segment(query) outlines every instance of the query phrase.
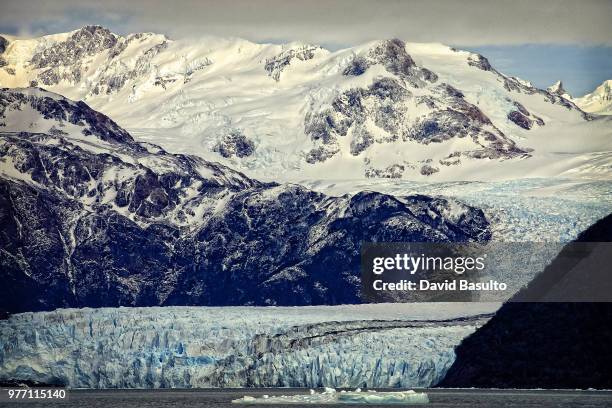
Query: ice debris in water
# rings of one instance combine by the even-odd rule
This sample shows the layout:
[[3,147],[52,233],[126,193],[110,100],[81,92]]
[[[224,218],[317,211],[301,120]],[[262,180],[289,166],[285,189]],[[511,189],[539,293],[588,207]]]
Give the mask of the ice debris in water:
[[247,396],[233,400],[232,403],[241,404],[379,404],[425,404],[430,402],[426,393],[418,393],[412,390],[387,392],[379,392],[372,390],[362,392],[359,388],[354,391],[342,391],[339,393],[333,388],[326,387],[322,393],[317,393],[311,389],[308,394],[287,395],[275,396],[264,395],[262,398],[258,398]]

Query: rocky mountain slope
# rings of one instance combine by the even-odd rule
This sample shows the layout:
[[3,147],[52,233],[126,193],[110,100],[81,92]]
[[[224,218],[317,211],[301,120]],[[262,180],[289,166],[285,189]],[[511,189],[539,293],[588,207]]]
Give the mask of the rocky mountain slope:
[[154,145],[136,142],[122,127],[82,102],[75,102],[38,88],[0,90],[0,264],[4,281],[0,293],[0,308],[11,312],[73,306],[231,305],[270,304],[294,305],[360,303],[359,254],[361,241],[480,241],[490,239],[489,225],[481,210],[450,200],[419,195],[400,197],[368,192],[332,198],[297,185],[258,182],[226,167],[194,156],[171,154]]
[[547,89],[549,92],[560,96],[566,98],[564,99],[572,100],[572,96],[568,93],[566,89],[565,89],[561,80],[559,80],[549,87]]
[[558,95],[573,103],[585,112],[595,115],[612,115],[612,80],[606,80],[592,92],[580,97],[574,97],[565,90],[561,81],[558,81],[546,89],[552,93]]
[[601,177],[601,161],[610,165],[610,123],[594,119],[556,92],[538,89],[526,81],[499,73],[483,56],[435,44],[411,44],[398,40],[383,40],[333,52],[312,44],[292,43],[283,45],[257,44],[238,39],[206,38],[195,40],[171,40],[160,34],[143,33],[119,36],[100,26],[89,26],[73,32],[25,40],[5,38],[2,55],[4,67],[0,69],[0,85],[11,87],[39,85],[73,99],[83,100],[127,128],[138,140],[152,142],[174,152],[194,153],[206,159],[221,162],[260,178],[274,179],[319,178],[323,179],[396,178],[437,180],[510,178],[530,176]]
[[[609,261],[609,245],[605,247],[608,253],[603,255],[597,253],[597,247],[593,247],[592,258],[599,262],[599,271],[586,267],[559,277],[553,263],[522,291],[515,295],[515,302],[505,303],[490,321],[462,342],[456,349],[457,358],[440,385],[445,387],[508,388],[582,389],[591,388],[610,389],[612,385],[610,374],[612,356],[609,352],[609,346],[612,341],[612,330],[609,323],[612,318],[612,302],[541,302],[525,303],[520,300],[540,295],[543,282],[554,292],[570,290],[570,294],[581,294],[581,288],[602,288],[610,294],[610,277],[605,268]],[[612,215],[608,215],[583,232],[576,241],[581,242],[607,243],[612,241]],[[558,256],[571,258],[573,249],[565,248]],[[551,280],[559,285],[551,285]],[[544,301],[546,297],[536,297]]]

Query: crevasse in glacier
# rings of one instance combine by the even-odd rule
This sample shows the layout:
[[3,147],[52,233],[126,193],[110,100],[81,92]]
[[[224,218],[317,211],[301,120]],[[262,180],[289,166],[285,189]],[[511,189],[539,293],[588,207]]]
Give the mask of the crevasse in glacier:
[[49,312],[19,314],[0,322],[0,380],[24,380],[63,384],[70,387],[104,388],[279,387],[426,387],[437,384],[454,360],[453,347],[484,322],[498,304],[477,303],[473,304],[391,304],[309,307],[187,307],[95,309],[67,309]]

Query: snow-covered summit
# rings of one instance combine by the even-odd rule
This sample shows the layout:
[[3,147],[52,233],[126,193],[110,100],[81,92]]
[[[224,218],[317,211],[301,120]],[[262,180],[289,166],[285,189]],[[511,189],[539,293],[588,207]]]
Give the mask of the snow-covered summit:
[[[550,91],[538,89],[527,81],[498,72],[484,56],[436,44],[412,44],[397,40],[382,40],[332,52],[316,45],[297,42],[286,44],[259,44],[236,38],[169,39],[162,35],[147,33],[119,36],[100,26],[88,26],[70,33],[27,40],[9,39],[1,56],[7,63],[0,70],[0,85],[11,87],[37,85],[86,103],[114,119],[140,140],[158,144],[170,151],[193,154],[223,163],[260,178],[294,180],[308,178],[374,178],[383,177],[438,180],[514,178],[530,176],[594,176],[593,152],[609,151],[600,144],[607,127],[595,122],[571,101]],[[584,135],[579,146],[575,144],[575,133]]]
[[612,115],[612,79],[605,81],[592,92],[574,100],[575,103],[582,109],[587,112],[602,115]]
[[563,97],[570,100],[572,99],[572,97],[565,89],[561,80],[556,81],[554,84],[547,88],[548,91],[552,93]]

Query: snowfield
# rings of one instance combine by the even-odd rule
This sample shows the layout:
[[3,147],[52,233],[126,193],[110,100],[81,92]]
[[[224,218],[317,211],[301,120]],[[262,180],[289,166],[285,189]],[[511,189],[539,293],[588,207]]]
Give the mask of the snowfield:
[[332,52],[313,44],[258,44],[235,38],[170,39],[155,33],[142,33],[119,36],[97,25],[67,33],[24,40],[9,38],[3,57],[7,64],[0,72],[0,85],[11,87],[38,85],[75,100],[82,100],[119,123],[141,141],[156,143],[170,152],[196,154],[208,160],[218,161],[256,178],[274,178],[279,181],[286,177],[359,179],[385,177],[433,181],[466,180],[504,180],[528,177],[551,177],[609,179],[612,160],[612,118],[588,116],[569,100],[550,91],[537,89],[527,81],[507,76],[491,67],[485,57],[439,44],[418,44],[388,39]]
[[49,383],[60,383],[73,388],[246,387],[431,387],[441,379],[454,360],[453,348],[465,337],[485,322],[498,307],[498,303],[422,303],[308,307],[195,307],[68,309],[47,312],[18,314],[0,322],[0,380],[31,380]]

